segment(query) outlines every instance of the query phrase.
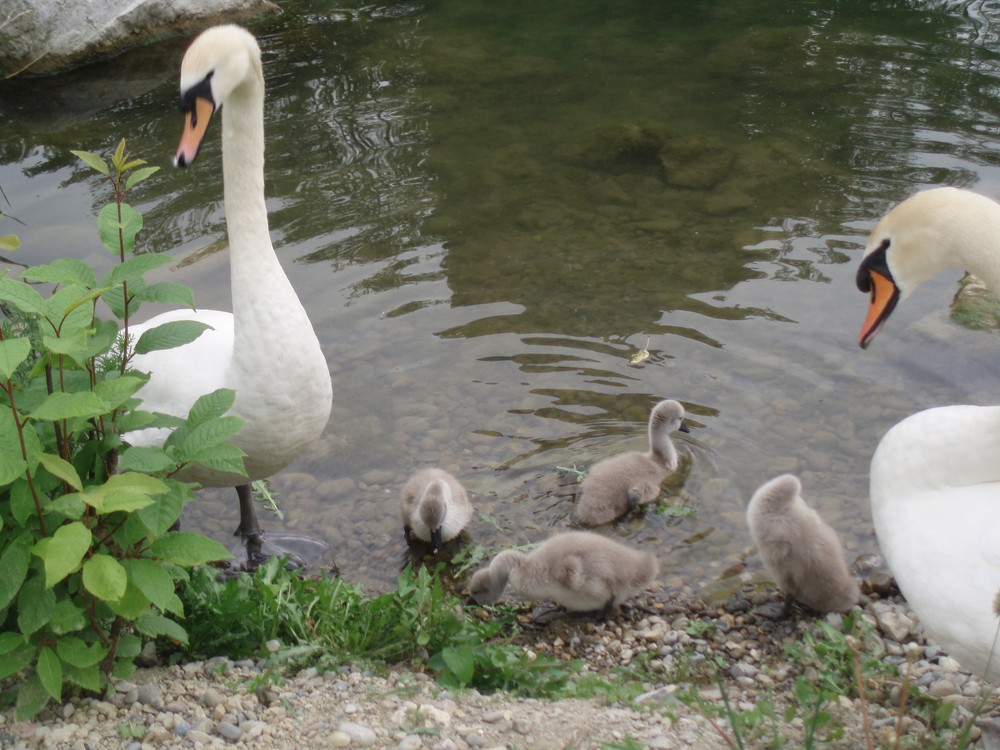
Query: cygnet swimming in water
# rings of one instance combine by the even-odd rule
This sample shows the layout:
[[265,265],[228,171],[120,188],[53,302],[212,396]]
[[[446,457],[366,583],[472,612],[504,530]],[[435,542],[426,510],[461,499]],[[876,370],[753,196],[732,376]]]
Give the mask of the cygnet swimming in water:
[[801,482],[792,474],[784,474],[769,481],[756,490],[747,508],[747,521],[752,536],[766,568],[786,597],[786,611],[792,599],[818,612],[845,612],[858,602],[860,595],[858,584],[848,571],[839,537],[801,497]]
[[450,541],[459,535],[471,519],[472,507],[465,490],[454,476],[438,468],[426,468],[418,471],[406,481],[401,491],[400,511],[407,543],[415,538],[431,544],[434,551],[440,549],[444,542]]
[[652,553],[640,551],[592,532],[572,531],[555,535],[530,552],[507,550],[496,555],[488,567],[475,572],[469,583],[470,596],[479,604],[496,602],[508,586],[521,597],[530,601],[552,601],[572,612],[595,613],[606,616],[621,603],[644,590],[655,580],[659,569],[657,559]]
[[583,480],[574,512],[574,518],[580,524],[594,526],[609,523],[644,504],[654,502],[659,498],[662,482],[678,468],[678,455],[670,436],[675,431],[689,432],[683,421],[685,413],[683,406],[675,400],[662,400],[652,409],[648,424],[649,448],[647,452],[631,451],[607,458],[594,465]]

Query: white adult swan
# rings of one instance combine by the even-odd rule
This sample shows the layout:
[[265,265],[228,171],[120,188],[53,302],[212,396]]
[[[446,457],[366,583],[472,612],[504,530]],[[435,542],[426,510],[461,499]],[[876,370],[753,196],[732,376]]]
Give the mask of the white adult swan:
[[[994,649],[999,621],[992,606],[1000,586],[1000,406],[947,406],[920,411],[892,427],[882,439],[871,462],[870,488],[873,522],[885,558],[902,591],[929,634],[968,669],[993,681],[1000,679],[1000,644]],[[859,289],[871,293],[870,309],[858,342],[867,347],[897,303],[922,282],[948,267],[964,268],[982,279],[995,294],[1000,293],[1000,205],[985,196],[954,188],[939,188],[918,193],[889,212],[872,232],[857,278]]]
[[[263,184],[264,146],[263,118],[264,84],[259,47],[254,37],[242,27],[227,25],[207,29],[192,42],[181,65],[180,92],[185,125],[174,163],[184,167],[194,162],[213,112],[221,106],[225,214],[229,239],[233,313],[209,310],[167,312],[129,330],[132,336],[165,322],[184,319],[200,320],[213,327],[189,345],[135,357],[131,366],[150,373],[150,380],[139,392],[143,408],[185,417],[196,398],[219,388],[235,389],[235,403],[229,413],[246,421],[232,442],[244,450],[248,479],[194,465],[182,478],[212,487],[236,486],[240,502],[240,523],[237,533],[245,538],[249,552],[259,545],[261,535],[247,481],[271,476],[304,452],[320,437],[332,407],[332,384],[328,366],[306,313],[277,258],[270,240]],[[165,431],[146,431],[126,435],[131,444],[160,445]]]

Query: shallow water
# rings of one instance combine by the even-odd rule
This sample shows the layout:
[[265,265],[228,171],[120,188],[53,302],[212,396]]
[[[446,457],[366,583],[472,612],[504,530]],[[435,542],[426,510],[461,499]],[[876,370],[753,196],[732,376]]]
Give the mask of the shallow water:
[[[866,499],[868,461],[881,434],[903,416],[930,405],[992,402],[994,340],[950,325],[945,311],[957,273],[936,279],[903,304],[868,352],[855,345],[867,301],[852,281],[868,230],[888,207],[919,188],[955,183],[1000,197],[997,10],[985,3],[801,2],[638,3],[448,1],[330,10],[325,3],[289,2],[283,14],[257,23],[267,73],[267,191],[274,244],[319,333],[334,376],[335,408],[322,443],[272,481],[286,519],[266,519],[267,529],[305,531],[327,538],[343,576],[380,590],[391,586],[405,553],[395,493],[414,469],[434,463],[455,473],[469,489],[479,514],[468,531],[483,552],[542,539],[569,524],[574,474],[607,454],[644,446],[648,409],[661,397],[680,399],[690,412],[691,434],[677,437],[686,468],[665,494],[696,512],[688,518],[650,511],[604,532],[659,551],[665,585],[703,589],[744,558],[750,545],[742,510],[754,488],[781,471],[801,474],[807,497],[843,535],[850,557],[876,550]],[[202,252],[224,237],[217,124],[193,170],[167,169],[178,137],[176,70],[186,42],[180,39],[57,78],[0,85],[0,185],[11,202],[0,232],[16,231],[24,244],[18,259],[35,265],[66,254],[106,265],[92,215],[109,198],[106,186],[68,153],[70,147],[109,152],[123,135],[134,153],[166,168],[131,197],[145,216],[145,245],[189,260],[164,275],[191,285],[201,306],[227,308],[230,298],[225,253]],[[237,510],[228,492],[211,491],[185,513],[184,524],[229,541]]]

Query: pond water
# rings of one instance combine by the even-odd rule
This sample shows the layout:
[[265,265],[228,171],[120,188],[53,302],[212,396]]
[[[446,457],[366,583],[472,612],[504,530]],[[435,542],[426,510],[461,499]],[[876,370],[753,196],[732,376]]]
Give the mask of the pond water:
[[[419,466],[440,465],[466,484],[477,510],[467,547],[484,555],[568,528],[575,473],[615,451],[644,447],[649,408],[660,398],[677,398],[688,409],[691,434],[675,437],[685,465],[664,495],[695,512],[685,517],[652,510],[601,532],[658,552],[665,586],[705,591],[742,562],[759,571],[742,513],[753,489],[782,471],[801,475],[806,496],[841,533],[851,557],[876,550],[867,503],[868,460],[884,430],[906,415],[936,404],[994,402],[995,340],[950,324],[946,310],[958,273],[935,279],[902,305],[868,352],[855,344],[867,302],[852,281],[867,233],[885,210],[917,189],[954,183],[1000,197],[1000,11],[988,4],[726,0],[713,3],[458,1],[356,6],[297,0],[252,27],[261,40],[268,88],[266,187],[275,247],[318,332],[334,378],[334,411],[322,443],[272,480],[285,520],[263,517],[267,529],[305,531],[328,540],[342,575],[378,591],[392,587],[406,551],[397,511],[398,486]],[[133,153],[165,169],[135,190],[131,201],[145,215],[144,246],[185,260],[163,276],[191,285],[200,306],[229,308],[224,226],[217,123],[192,170],[168,168],[178,139],[177,68],[187,40],[175,40],[57,78],[0,84],[0,185],[10,202],[0,232],[16,232],[24,243],[17,259],[34,265],[67,254],[106,266],[92,217],[109,196],[106,184],[67,153],[72,147],[109,153],[122,136]],[[184,524],[230,542],[237,509],[230,491],[210,491],[185,511]]]

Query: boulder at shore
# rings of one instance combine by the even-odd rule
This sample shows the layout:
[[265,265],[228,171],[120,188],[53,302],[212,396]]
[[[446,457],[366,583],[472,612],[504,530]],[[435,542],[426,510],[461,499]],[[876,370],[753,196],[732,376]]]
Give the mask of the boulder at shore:
[[278,9],[270,0],[87,0],[5,0],[0,11],[0,78],[18,75],[46,75],[68,70],[177,33],[220,21],[235,21]]

